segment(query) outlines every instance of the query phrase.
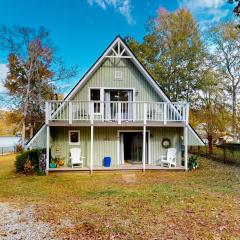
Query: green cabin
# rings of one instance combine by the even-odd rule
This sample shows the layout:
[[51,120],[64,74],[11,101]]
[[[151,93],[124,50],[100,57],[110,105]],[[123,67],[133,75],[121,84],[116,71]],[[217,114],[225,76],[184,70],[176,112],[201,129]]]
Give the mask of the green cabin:
[[[126,169],[140,169],[144,171],[148,169],[178,169],[187,170],[188,162],[188,146],[199,146],[204,145],[201,139],[188,122],[189,116],[189,103],[183,102],[172,102],[164,93],[158,83],[154,80],[135,56],[119,35],[114,40],[63,101],[46,101],[45,110],[46,116],[45,123],[27,144],[26,148],[46,148],[46,171],[68,171],[74,170],[84,171]],[[79,149],[81,164],[75,167],[71,162],[73,149]],[[61,159],[61,166],[56,168],[51,165],[52,159]],[[173,164],[162,164],[170,159]],[[108,159],[108,166],[104,163]],[[173,155],[169,154],[173,150]]]

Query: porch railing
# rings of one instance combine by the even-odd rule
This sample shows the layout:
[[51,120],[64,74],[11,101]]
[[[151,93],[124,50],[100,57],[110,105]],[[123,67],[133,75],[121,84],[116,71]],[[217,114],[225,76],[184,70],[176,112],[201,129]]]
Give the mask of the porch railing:
[[132,121],[143,121],[145,124],[147,121],[158,122],[162,122],[165,124],[168,122],[188,122],[189,110],[189,104],[177,102],[178,103],[152,102],[131,102],[123,101],[125,102],[113,101],[109,102],[95,101],[48,101],[45,106],[46,116],[46,124],[50,121],[68,121],[70,125],[74,121],[89,121],[92,123],[95,121],[106,121],[117,122],[121,125],[121,122]]

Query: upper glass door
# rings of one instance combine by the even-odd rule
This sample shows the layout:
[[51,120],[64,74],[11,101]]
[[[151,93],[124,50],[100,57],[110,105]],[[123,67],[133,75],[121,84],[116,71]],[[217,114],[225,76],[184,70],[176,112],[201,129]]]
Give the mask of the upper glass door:
[[[113,120],[117,120],[119,116],[117,115],[121,113],[121,119],[124,120],[130,120],[132,117],[132,106],[133,96],[133,92],[132,90],[112,89],[108,89],[110,90],[105,90],[104,94],[105,102],[106,100],[105,107],[105,113],[106,119]],[[118,102],[121,102],[121,110],[120,113],[118,109],[119,107]]]

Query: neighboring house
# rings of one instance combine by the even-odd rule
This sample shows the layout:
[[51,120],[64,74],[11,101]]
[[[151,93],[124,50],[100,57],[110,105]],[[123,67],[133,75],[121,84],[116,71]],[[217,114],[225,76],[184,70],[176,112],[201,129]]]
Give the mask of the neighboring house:
[[[167,156],[167,147],[176,148],[176,166],[170,169],[187,169],[188,154],[187,150],[190,145],[204,145],[201,139],[188,123],[189,104],[181,102],[172,103],[155,80],[150,75],[119,35],[104,52],[96,62],[82,78],[63,101],[46,101],[46,122],[28,143],[27,148],[46,148],[47,171],[72,170],[69,166],[69,155],[72,148],[80,148],[83,159],[83,168],[72,168],[76,170],[86,170],[123,169],[162,169],[160,165],[162,156]],[[62,168],[53,169],[49,168],[49,161],[51,157],[57,157],[64,158],[65,163]],[[111,157],[111,168],[103,168],[103,157]]]

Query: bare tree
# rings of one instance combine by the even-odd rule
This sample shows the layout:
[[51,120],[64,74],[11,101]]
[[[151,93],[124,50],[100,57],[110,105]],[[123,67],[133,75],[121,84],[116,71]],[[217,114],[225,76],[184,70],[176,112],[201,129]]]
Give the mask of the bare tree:
[[211,32],[211,38],[210,38],[215,59],[216,67],[221,74],[224,78],[225,84],[225,88],[229,94],[231,98],[230,102],[232,107],[232,132],[235,143],[237,140],[237,97],[239,93],[240,79],[240,31],[235,27],[234,23],[223,23],[213,28]]
[[62,81],[70,78],[76,75],[76,69],[75,67],[68,69],[64,67],[63,63],[56,55],[56,51],[49,37],[49,33],[46,29],[42,27],[37,30],[31,28],[15,26],[13,27],[8,27],[3,24],[0,28],[0,46],[2,50],[7,51],[8,55],[9,68],[9,72],[4,84],[14,103],[15,108],[22,113],[22,144],[24,147],[26,135],[26,127],[28,126],[30,130],[30,137],[32,137],[34,130],[43,118],[43,104],[46,99],[50,99],[54,93],[56,81]]

